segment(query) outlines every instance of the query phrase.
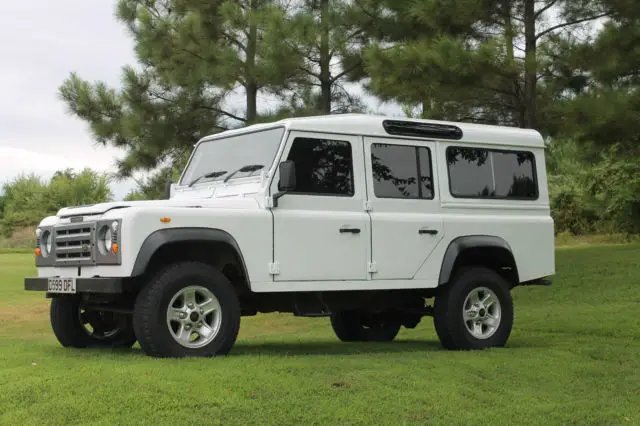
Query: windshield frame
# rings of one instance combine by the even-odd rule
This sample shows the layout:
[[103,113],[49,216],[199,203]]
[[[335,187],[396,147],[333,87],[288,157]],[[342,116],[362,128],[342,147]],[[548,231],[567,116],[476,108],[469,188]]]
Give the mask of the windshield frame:
[[[177,184],[177,186],[184,187],[188,187],[190,182],[185,182],[185,175],[192,163],[200,146],[206,143],[215,143],[220,140],[249,135],[256,133],[260,133],[271,130],[282,129],[282,135],[278,144],[277,148],[274,152],[273,157],[268,164],[265,164],[264,171],[269,174],[275,166],[276,161],[282,151],[283,143],[287,137],[287,126],[280,124],[273,124],[258,128],[252,129],[235,129],[231,130],[232,133],[223,132],[219,134],[204,137],[196,143],[186,164],[183,169]],[[222,181],[220,178],[213,180],[205,180],[201,182],[197,182],[194,186],[205,184],[218,183]],[[246,177],[237,176],[231,179],[228,183],[236,179],[245,179]],[[256,176],[250,176],[249,178],[256,178]],[[229,170],[229,173],[234,172]]]

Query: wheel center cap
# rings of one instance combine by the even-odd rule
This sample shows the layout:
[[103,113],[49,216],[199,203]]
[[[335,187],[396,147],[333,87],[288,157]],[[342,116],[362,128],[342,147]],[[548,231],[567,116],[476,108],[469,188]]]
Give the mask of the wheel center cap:
[[199,314],[196,312],[192,312],[189,317],[192,322],[195,322],[199,320]]
[[486,313],[486,310],[483,308],[479,310],[479,316],[481,317],[485,317]]

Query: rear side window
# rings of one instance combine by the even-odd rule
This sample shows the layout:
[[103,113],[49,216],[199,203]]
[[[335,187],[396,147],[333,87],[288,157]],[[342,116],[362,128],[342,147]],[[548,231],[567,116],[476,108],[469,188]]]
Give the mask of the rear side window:
[[538,198],[538,192],[536,176],[534,155],[527,151],[512,151],[459,147],[448,147],[446,152],[449,177],[450,192],[454,197],[467,198],[509,199],[534,200]]
[[381,144],[371,144],[371,154],[374,188],[374,193],[377,198],[431,199],[434,197],[430,150],[426,147],[403,145]]

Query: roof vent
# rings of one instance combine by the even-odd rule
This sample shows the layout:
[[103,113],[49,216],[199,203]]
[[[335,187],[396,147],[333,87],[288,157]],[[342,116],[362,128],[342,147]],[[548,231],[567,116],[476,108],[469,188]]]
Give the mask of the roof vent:
[[430,123],[422,123],[409,121],[393,120],[383,120],[383,126],[386,132],[391,135],[411,136],[416,137],[435,138],[460,140],[463,136],[463,132],[458,126]]

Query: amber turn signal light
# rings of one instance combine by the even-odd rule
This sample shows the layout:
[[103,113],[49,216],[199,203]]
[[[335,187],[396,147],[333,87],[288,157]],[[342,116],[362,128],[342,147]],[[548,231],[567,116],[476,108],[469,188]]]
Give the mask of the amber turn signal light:
[[171,222],[171,218],[167,217],[162,217],[161,219],[160,217],[160,222],[164,223],[168,223]]
[[40,248],[36,248],[35,250],[35,254],[36,256],[40,256],[41,254],[41,250]]
[[116,243],[112,244],[112,252],[115,254],[117,254],[119,249],[118,245],[119,244]]

